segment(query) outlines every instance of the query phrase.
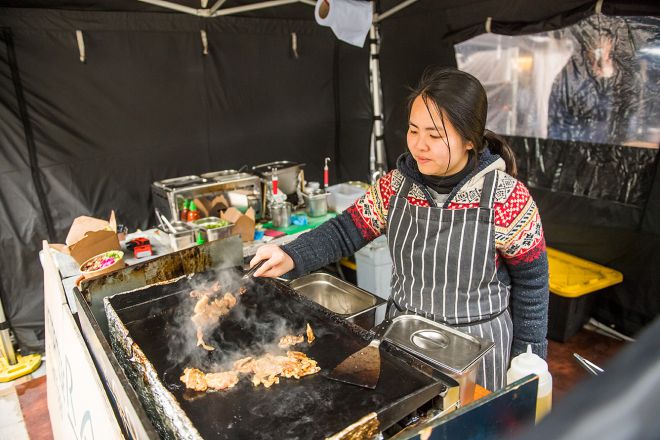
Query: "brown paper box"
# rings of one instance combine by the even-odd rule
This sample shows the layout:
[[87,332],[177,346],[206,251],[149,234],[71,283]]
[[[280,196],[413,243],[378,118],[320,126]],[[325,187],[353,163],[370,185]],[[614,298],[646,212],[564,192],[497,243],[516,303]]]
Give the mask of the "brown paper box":
[[221,214],[221,218],[222,218],[234,224],[232,231],[232,235],[240,235],[243,242],[253,241],[255,228],[255,213],[254,209],[250,208],[243,214],[235,208],[231,207]]
[[108,221],[86,216],[81,216],[74,219],[66,239],[66,246],[54,244],[52,247],[58,250],[70,254],[79,265],[94,256],[110,250],[121,250],[116,230],[116,220],[114,211],[113,210]]

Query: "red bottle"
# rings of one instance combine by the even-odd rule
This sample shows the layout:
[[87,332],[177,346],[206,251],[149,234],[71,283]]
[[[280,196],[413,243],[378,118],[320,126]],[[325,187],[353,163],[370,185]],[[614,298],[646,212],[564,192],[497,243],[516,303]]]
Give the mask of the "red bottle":
[[196,207],[196,206],[193,200],[189,201],[189,206],[187,216],[187,221],[190,222],[197,220],[200,218],[200,214]]
[[180,217],[179,219],[184,222],[188,221],[187,220],[188,213],[189,209],[189,202],[186,198],[186,200],[184,200],[183,206],[180,212]]

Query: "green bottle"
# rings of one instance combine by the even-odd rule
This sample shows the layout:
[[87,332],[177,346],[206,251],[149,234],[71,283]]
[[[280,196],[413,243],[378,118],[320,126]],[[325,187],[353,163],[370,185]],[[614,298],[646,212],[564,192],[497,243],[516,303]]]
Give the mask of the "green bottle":
[[201,231],[198,231],[196,241],[197,244],[200,245],[205,243],[205,241]]

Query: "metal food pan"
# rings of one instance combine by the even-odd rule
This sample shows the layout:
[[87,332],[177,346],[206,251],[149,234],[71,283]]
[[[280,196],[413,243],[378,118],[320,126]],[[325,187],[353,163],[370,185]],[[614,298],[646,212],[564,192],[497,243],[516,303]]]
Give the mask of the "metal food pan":
[[385,339],[395,344],[410,353],[430,363],[459,382],[460,386],[460,399],[462,403],[471,401],[474,393],[478,363],[487,352],[494,346],[493,342],[476,336],[470,335],[450,327],[417,315],[403,315],[394,318]]
[[290,286],[302,295],[323,307],[360,326],[369,329],[373,327],[375,322],[375,312],[378,307],[385,303],[383,299],[327,273],[313,273],[291,281]]

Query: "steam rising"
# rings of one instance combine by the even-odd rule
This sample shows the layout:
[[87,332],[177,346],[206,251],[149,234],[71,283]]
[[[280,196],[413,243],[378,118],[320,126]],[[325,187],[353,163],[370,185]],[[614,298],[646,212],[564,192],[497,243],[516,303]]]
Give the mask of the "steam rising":
[[[212,352],[197,346],[196,327],[192,320],[194,304],[199,300],[186,295],[170,317],[167,332],[169,338],[167,359],[169,364],[176,366],[171,374],[178,375],[186,367],[194,367],[206,372],[215,372],[232,370],[234,361],[248,356],[257,357],[269,352],[283,354],[286,350],[279,347],[278,342],[282,336],[293,334],[305,334],[306,321],[303,316],[297,324],[290,322],[274,311],[265,309],[253,300],[260,294],[261,287],[251,279],[243,280],[240,272],[229,270],[217,270],[192,276],[188,278],[189,290],[208,288],[217,281],[222,287],[216,295],[221,298],[226,292],[230,292],[237,298],[237,303],[226,316],[221,317],[212,328],[206,328],[204,339],[207,344],[215,348]],[[239,287],[247,288],[245,295],[239,295]],[[173,376],[168,382],[172,382]]]

